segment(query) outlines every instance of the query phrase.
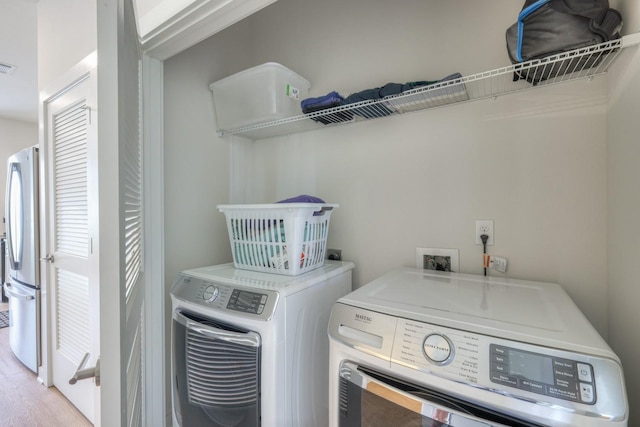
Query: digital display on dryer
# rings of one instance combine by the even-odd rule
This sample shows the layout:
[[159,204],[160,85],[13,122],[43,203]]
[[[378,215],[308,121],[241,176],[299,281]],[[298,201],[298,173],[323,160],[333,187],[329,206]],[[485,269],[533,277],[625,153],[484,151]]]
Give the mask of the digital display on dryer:
[[238,293],[237,302],[238,305],[244,307],[250,307],[253,300],[254,293],[253,295],[253,293],[242,291]]
[[227,305],[227,309],[249,313],[260,314],[264,311],[265,306],[268,296],[264,294],[235,289],[234,289]]
[[554,384],[553,361],[551,357],[509,349],[508,356],[509,375],[519,376],[534,381],[547,384]]

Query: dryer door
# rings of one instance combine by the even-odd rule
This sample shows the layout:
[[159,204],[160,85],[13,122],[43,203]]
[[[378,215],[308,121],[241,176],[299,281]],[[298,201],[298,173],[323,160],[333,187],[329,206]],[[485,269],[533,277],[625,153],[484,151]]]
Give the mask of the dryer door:
[[353,427],[357,426],[380,427],[394,426],[399,427],[430,426],[448,427],[544,427],[540,425],[517,419],[443,393],[407,382],[398,378],[345,361],[340,366],[340,378],[339,427]]
[[173,399],[175,420],[180,426],[243,427],[255,427],[260,425],[260,365],[261,339],[259,334],[185,311],[177,310],[173,317]]

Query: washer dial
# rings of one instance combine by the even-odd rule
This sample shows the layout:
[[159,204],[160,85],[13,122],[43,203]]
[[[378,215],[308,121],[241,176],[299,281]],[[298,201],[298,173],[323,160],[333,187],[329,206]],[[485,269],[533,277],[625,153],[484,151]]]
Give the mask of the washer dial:
[[454,352],[454,348],[453,344],[446,336],[436,333],[427,336],[423,343],[423,348],[426,358],[431,362],[438,365],[445,365],[449,363],[453,360]]
[[207,302],[211,302],[215,301],[218,297],[220,293],[220,291],[218,287],[212,285],[208,285],[205,289],[203,293],[203,299]]

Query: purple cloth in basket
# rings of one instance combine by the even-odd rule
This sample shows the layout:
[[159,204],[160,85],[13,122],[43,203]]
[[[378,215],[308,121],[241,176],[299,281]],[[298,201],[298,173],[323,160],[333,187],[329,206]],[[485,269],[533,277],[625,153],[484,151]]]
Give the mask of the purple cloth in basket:
[[[325,201],[317,197],[303,194],[301,195],[286,199],[276,202],[277,203],[325,203]],[[323,214],[322,210],[313,213],[314,216],[319,216]]]
[[286,199],[276,202],[277,203],[325,203],[325,201],[317,197],[303,194],[304,195],[300,195],[290,198]]

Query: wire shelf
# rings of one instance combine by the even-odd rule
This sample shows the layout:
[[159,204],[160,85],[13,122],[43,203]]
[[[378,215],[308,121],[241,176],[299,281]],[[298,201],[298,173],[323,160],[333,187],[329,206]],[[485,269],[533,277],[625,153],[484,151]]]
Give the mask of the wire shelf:
[[640,32],[615,40],[505,67],[421,87],[376,100],[369,100],[331,108],[311,113],[229,130],[218,130],[218,136],[239,134],[252,139],[257,139],[300,132],[360,121],[441,107],[458,103],[497,97],[503,95],[595,76],[606,73],[623,48],[640,43]]

